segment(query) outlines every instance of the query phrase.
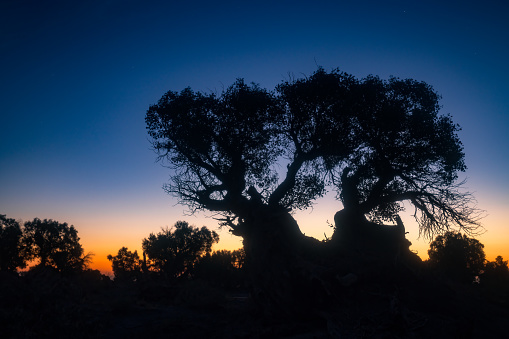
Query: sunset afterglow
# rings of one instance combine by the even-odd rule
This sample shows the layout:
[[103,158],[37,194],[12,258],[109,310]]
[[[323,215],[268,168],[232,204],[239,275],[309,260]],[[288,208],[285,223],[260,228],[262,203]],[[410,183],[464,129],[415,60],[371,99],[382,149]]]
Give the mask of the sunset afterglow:
[[[197,91],[219,93],[239,77],[271,90],[283,80],[308,76],[320,66],[329,70],[337,68],[361,78],[373,73],[385,79],[394,76],[428,82],[441,95],[442,113],[448,114],[463,128],[459,133],[466,156],[465,189],[474,193],[479,208],[487,212],[483,222],[486,232],[477,237],[484,245],[488,261],[500,255],[509,260],[509,180],[507,175],[509,142],[508,31],[507,12],[493,7],[456,6],[448,3],[394,3],[364,2],[344,4],[338,1],[249,3],[232,2],[227,5],[209,3],[116,1],[100,2],[22,2],[2,6],[2,93],[0,125],[0,214],[27,222],[36,217],[56,220],[74,225],[78,231],[84,250],[95,254],[91,268],[110,273],[111,263],[105,258],[124,246],[141,254],[141,239],[180,220],[217,230],[217,221],[207,212],[191,216],[175,197],[167,195],[161,187],[170,180],[171,170],[156,161],[145,127],[145,112],[168,90],[179,91],[189,86]],[[302,232],[321,240],[333,233],[328,224],[342,207],[331,192],[311,209],[295,213]],[[413,250],[426,259],[429,240],[418,238],[418,229],[408,210],[403,218]],[[219,232],[221,240],[213,249],[238,249],[243,242],[224,229]]]

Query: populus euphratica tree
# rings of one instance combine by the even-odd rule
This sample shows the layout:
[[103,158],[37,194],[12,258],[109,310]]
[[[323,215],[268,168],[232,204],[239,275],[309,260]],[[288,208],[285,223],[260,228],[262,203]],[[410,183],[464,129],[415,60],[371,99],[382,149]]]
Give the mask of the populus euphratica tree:
[[[431,236],[455,227],[467,231],[473,231],[480,226],[476,209],[471,206],[471,195],[460,191],[461,183],[457,183],[458,173],[465,170],[463,147],[457,135],[459,128],[448,116],[439,114],[439,97],[430,86],[422,82],[392,78],[386,81],[374,76],[360,79],[336,70],[329,72],[319,68],[313,75],[302,79],[293,79],[283,82],[272,92],[239,79],[219,95],[195,92],[188,88],[180,92],[167,92],[146,114],[147,128],[158,156],[172,167],[172,177],[165,189],[193,211],[206,210],[222,215],[221,220],[234,234],[242,237],[246,254],[246,263],[250,269],[255,288],[270,305],[295,305],[295,296],[305,284],[288,284],[288,280],[305,282],[310,249],[327,246],[339,249],[351,241],[377,231],[377,221],[401,222],[397,213],[403,210],[402,202],[410,202],[416,209],[415,215],[420,231]],[[291,212],[311,205],[328,190],[336,188],[342,209],[335,215],[335,230],[330,243],[320,243],[303,235]],[[392,241],[382,237],[373,237],[377,242]]]

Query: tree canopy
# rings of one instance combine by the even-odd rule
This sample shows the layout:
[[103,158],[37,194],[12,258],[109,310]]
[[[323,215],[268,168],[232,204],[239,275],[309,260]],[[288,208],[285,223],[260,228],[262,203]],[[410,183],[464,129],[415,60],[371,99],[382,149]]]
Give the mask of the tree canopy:
[[4,215],[0,214],[0,271],[16,271],[17,269],[26,267],[26,259],[22,242],[22,231],[18,222],[12,218],[8,218]]
[[398,213],[404,209],[403,201],[410,202],[415,208],[414,216],[422,233],[429,238],[452,227],[473,233],[479,226],[480,215],[470,194],[461,190],[462,182],[458,182],[458,173],[466,169],[463,148],[457,134],[460,129],[449,116],[439,114],[439,96],[430,85],[410,79],[391,78],[387,81],[374,76],[359,79],[338,70],[328,71],[320,68],[309,77],[284,81],[273,92],[239,80],[218,95],[195,92],[188,87],[180,92],[168,92],[146,112],[146,123],[155,151],[172,166],[173,176],[165,189],[193,210],[204,209],[223,214],[224,220],[237,234],[242,235],[242,223],[252,215],[254,206],[265,206],[272,210],[289,211],[308,207],[328,190],[335,189],[345,210],[370,217],[373,221],[395,221]]
[[430,265],[441,273],[454,279],[470,283],[475,276],[479,275],[485,266],[485,260],[484,245],[477,240],[469,237],[464,234],[449,231],[442,235],[437,236],[435,240],[430,245],[428,252]]
[[213,244],[219,242],[219,236],[215,231],[211,231],[205,227],[199,228],[190,225],[184,221],[177,221],[172,229],[164,229],[160,232],[156,234],[151,233],[148,238],[143,239],[142,246],[144,252],[148,258],[148,262],[152,269],[166,276],[176,278],[188,275],[192,270],[196,262],[202,254],[210,253]]
[[60,271],[74,270],[84,268],[89,260],[91,254],[84,255],[84,251],[79,241],[78,233],[74,226],[49,219],[43,219],[36,218],[32,221],[26,222],[24,226],[25,238],[25,242],[27,246],[27,259],[40,259],[39,266],[50,266],[55,268]]
[[108,260],[112,262],[112,269],[116,280],[134,280],[141,274],[141,270],[142,266],[140,262],[140,259],[136,250],[134,252],[130,251],[127,247],[122,247],[115,256],[109,255],[107,257]]

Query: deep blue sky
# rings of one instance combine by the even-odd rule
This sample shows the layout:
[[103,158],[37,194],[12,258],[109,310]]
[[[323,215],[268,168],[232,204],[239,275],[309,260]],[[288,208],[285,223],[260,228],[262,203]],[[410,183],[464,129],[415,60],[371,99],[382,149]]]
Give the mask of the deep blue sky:
[[[0,213],[16,219],[51,218],[76,225],[86,250],[96,252],[96,261],[104,261],[104,254],[116,252],[121,246],[140,247],[141,239],[180,219],[215,228],[215,220],[183,216],[184,209],[162,191],[161,185],[168,180],[169,171],[157,164],[145,131],[144,115],[149,105],[154,103],[168,90],[180,90],[188,86],[200,91],[220,91],[239,77],[271,89],[291,73],[298,77],[311,74],[320,65],[327,69],[338,68],[359,77],[375,74],[387,79],[390,75],[427,81],[442,95],[443,113],[450,113],[463,129],[459,135],[464,144],[468,169],[463,177],[468,177],[467,188],[476,192],[480,207],[489,213],[484,222],[488,232],[479,239],[485,243],[488,256],[509,255],[509,177],[506,172],[509,165],[509,7],[501,1],[466,2],[462,1],[256,1],[205,2],[201,1],[91,1],[3,1],[0,6],[0,94]],[[301,224],[306,233],[321,237],[328,230],[325,224],[341,206],[327,199],[316,206],[313,213],[303,212]],[[225,247],[236,247],[226,233],[222,233]],[[410,225],[412,241],[417,244],[414,226]]]

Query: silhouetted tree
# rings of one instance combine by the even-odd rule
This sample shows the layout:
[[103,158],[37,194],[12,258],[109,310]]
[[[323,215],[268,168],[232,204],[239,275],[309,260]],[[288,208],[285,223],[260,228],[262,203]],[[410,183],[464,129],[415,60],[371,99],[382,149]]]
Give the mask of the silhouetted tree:
[[502,278],[502,280],[509,280],[509,272],[508,261],[504,261],[502,256],[497,256],[495,260],[496,261],[488,261],[485,265],[485,273],[493,273]]
[[215,231],[211,231],[205,227],[199,228],[191,226],[186,221],[177,221],[172,229],[164,229],[160,232],[156,234],[151,233],[148,238],[143,239],[142,246],[144,252],[148,258],[148,262],[152,269],[168,277],[176,278],[186,276],[190,274],[197,260],[204,254],[210,252],[213,244],[219,242],[219,236]]
[[[508,261],[503,260],[503,256],[497,256],[495,261],[490,261],[486,262],[483,275],[482,274],[481,282],[485,281],[489,281],[490,284],[495,285],[499,285],[498,287],[504,286],[507,291],[509,291],[509,272]],[[509,298],[509,295],[506,296]]]
[[398,212],[403,211],[402,201],[410,202],[415,208],[414,216],[424,236],[430,238],[447,230],[452,226],[473,234],[480,226],[481,212],[472,204],[475,202],[471,194],[460,190],[463,182],[457,182],[458,173],[465,170],[463,147],[457,135],[460,127],[453,123],[450,116],[439,115],[439,96],[428,84],[409,79],[405,80],[394,78],[385,81],[373,76],[369,76],[360,82],[350,94],[352,96],[354,113],[350,133],[354,135],[355,148],[349,154],[347,159],[339,159],[328,165],[332,172],[344,209],[335,216],[336,226],[357,225],[366,215],[373,221],[397,221]]
[[[458,127],[449,116],[439,115],[439,96],[427,83],[393,78],[385,81],[373,76],[360,80],[341,72],[319,69],[311,77],[282,83],[273,94],[255,85],[248,86],[240,79],[219,96],[194,92],[189,88],[179,93],[168,91],[157,104],[150,107],[146,117],[147,127],[156,150],[175,167],[176,172],[166,189],[192,208],[223,212],[243,219],[249,200],[260,201],[274,208],[297,209],[306,207],[324,192],[324,175],[327,169],[331,171],[345,209],[363,215],[369,215],[375,220],[393,220],[402,207],[401,201],[410,201],[419,213],[416,217],[422,231],[429,236],[445,231],[450,224],[466,230],[475,229],[478,224],[477,211],[468,204],[472,198],[469,194],[458,191],[457,172],[465,170],[463,147],[457,136]],[[278,181],[279,174],[274,165],[283,159],[288,163],[286,175]]]
[[24,255],[21,241],[22,237],[22,231],[18,222],[12,218],[8,218],[4,215],[0,214],[0,271],[10,271],[15,272],[18,268],[22,268],[26,267],[26,259]]
[[503,260],[503,256],[497,256],[495,260],[486,262],[483,274],[481,275],[480,282],[484,293],[487,298],[495,302],[507,305],[509,298],[509,272],[508,261]]
[[[362,246],[366,249],[377,243],[394,242],[394,246],[384,247],[378,251],[394,250],[395,255],[409,252],[404,229],[398,214],[403,208],[402,201],[410,202],[416,209],[415,216],[421,231],[428,236],[443,232],[452,226],[467,231],[473,231],[480,226],[478,210],[471,206],[471,194],[461,192],[456,173],[465,170],[463,147],[457,136],[458,126],[447,116],[439,115],[438,95],[426,83],[392,78],[388,82],[372,76],[359,80],[350,75],[337,71],[327,72],[320,68],[312,76],[302,79],[285,81],[270,92],[254,84],[248,85],[239,79],[219,95],[193,92],[189,87],[179,93],[170,91],[146,112],[146,121],[148,132],[161,159],[168,162],[173,172],[172,180],[165,188],[167,192],[176,196],[193,211],[205,209],[222,215],[222,223],[229,226],[234,234],[243,237],[246,259],[260,293],[269,293],[262,298],[276,304],[292,305],[296,292],[288,288],[288,280],[304,281],[309,249],[319,247],[319,242],[304,236],[290,212],[306,208],[325,193],[328,185],[337,189],[343,208],[334,218],[336,226],[331,242],[325,245],[339,250],[351,243],[363,244],[363,239],[371,234],[371,241]],[[395,221],[399,226],[389,230],[366,219],[374,221]]]
[[227,250],[221,250],[215,251],[210,255],[211,261],[217,262],[221,266],[232,268],[242,268],[244,265],[245,257],[245,253],[243,249],[239,249],[231,251]]
[[38,217],[31,221],[25,222],[24,227],[24,241],[28,250],[27,258],[32,259],[40,259],[39,266],[50,266],[55,268],[60,271],[79,270],[85,268],[90,261],[92,254],[84,255],[84,251],[79,241],[78,233],[74,226],[49,219],[40,220]]
[[135,280],[140,276],[141,272],[141,264],[140,259],[136,250],[133,252],[129,251],[127,247],[122,247],[118,252],[117,256],[108,255],[106,258],[112,262],[112,269],[114,273],[116,280]]
[[204,279],[222,287],[236,288],[237,287],[244,287],[246,278],[243,267],[244,267],[245,253],[243,249],[242,249],[232,251],[226,250],[219,250],[205,255],[201,257],[197,265],[195,277]]
[[433,242],[431,242],[428,252],[429,258],[428,262],[432,268],[454,280],[465,282],[472,282],[475,276],[480,275],[484,267],[485,258],[484,245],[477,240],[469,237],[463,234],[449,231],[442,235],[437,236]]

